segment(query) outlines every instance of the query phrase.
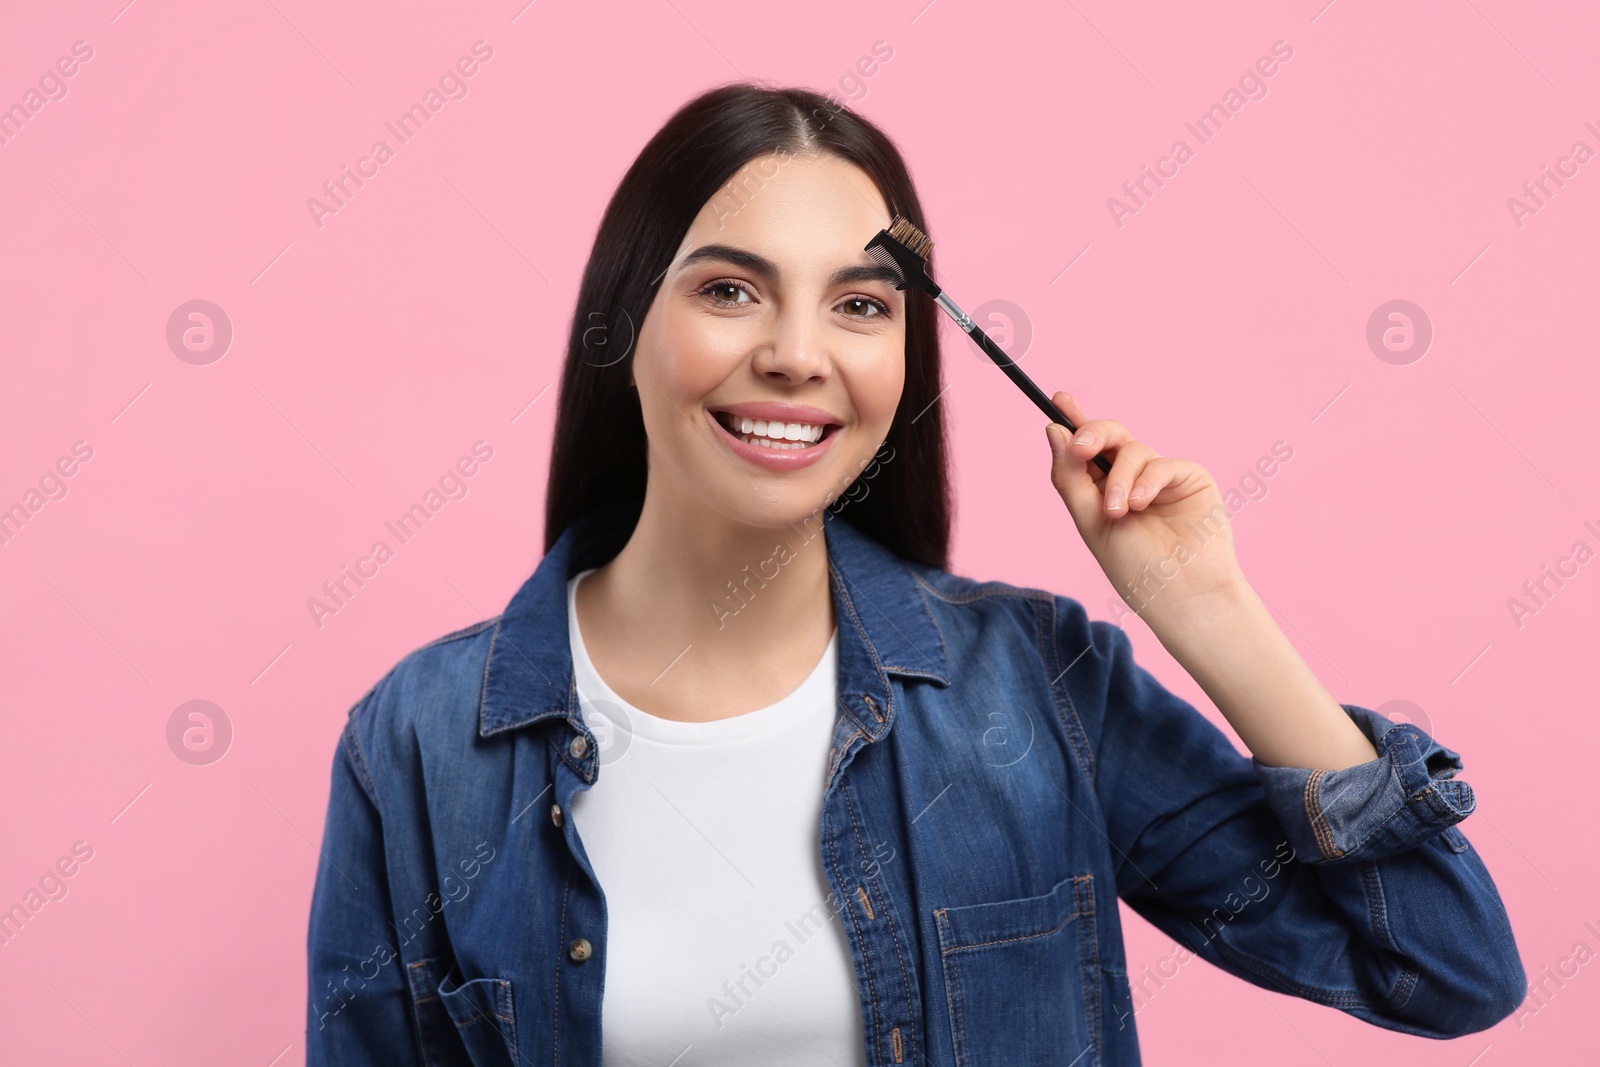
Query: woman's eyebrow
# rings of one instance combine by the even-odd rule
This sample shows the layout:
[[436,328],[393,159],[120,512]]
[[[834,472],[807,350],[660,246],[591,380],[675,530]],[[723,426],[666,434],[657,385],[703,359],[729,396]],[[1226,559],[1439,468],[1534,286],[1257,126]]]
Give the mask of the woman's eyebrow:
[[[687,254],[679,264],[679,271],[686,270],[695,263],[712,260],[730,263],[751,271],[776,284],[780,276],[779,267],[766,257],[751,251],[721,244],[712,244],[699,247]],[[887,266],[873,264],[848,266],[838,269],[828,280],[829,287],[845,284],[870,281],[881,281],[897,286],[902,280],[899,274]]]
[[904,280],[902,275],[896,270],[887,266],[874,264],[852,266],[840,269],[834,273],[829,280],[829,287],[867,281],[882,281],[894,287],[901,285]]

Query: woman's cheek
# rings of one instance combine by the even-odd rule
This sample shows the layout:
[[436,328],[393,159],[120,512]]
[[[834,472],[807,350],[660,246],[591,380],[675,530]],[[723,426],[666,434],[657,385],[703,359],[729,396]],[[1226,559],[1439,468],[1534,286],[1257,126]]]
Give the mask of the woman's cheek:
[[880,436],[886,436],[900,401],[904,385],[904,344],[901,338],[887,351],[875,355],[864,378],[864,392],[857,402],[864,423],[880,428]]
[[662,348],[664,373],[677,387],[672,391],[689,403],[694,403],[721,384],[741,357],[743,342],[735,324],[713,320],[701,316],[683,315],[671,322]]

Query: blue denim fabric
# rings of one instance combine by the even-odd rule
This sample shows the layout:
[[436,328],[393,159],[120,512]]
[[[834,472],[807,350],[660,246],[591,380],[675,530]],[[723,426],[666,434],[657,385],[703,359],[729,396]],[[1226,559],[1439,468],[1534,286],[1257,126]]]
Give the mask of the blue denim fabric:
[[[869,1065],[1131,1065],[1140,1063],[1117,897],[1194,953],[1256,985],[1316,1001],[1389,1029],[1441,1039],[1481,1030],[1510,1015],[1527,984],[1507,916],[1487,869],[1456,825],[1475,807],[1457,755],[1414,727],[1344,704],[1380,757],[1338,772],[1267,766],[1242,755],[1219,729],[1133,661],[1127,635],[1065,596],[954,575],[904,561],[830,513],[824,520],[838,632],[839,704],[818,835],[819,856],[853,957]],[[500,616],[441,638],[407,655],[353,706],[338,745],[309,925],[308,1064],[602,1064],[601,1002],[607,960],[605,899],[572,821],[556,815],[602,774],[605,755],[582,720],[573,685],[565,606],[566,579],[615,555],[631,532],[620,511],[592,513],[568,529]]]

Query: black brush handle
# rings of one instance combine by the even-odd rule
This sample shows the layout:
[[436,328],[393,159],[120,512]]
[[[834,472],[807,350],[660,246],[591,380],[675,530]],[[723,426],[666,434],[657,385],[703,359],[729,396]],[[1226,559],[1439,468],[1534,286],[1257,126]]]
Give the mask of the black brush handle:
[[[986,333],[973,320],[967,319],[968,324],[963,327],[971,338],[989,357],[1037,406],[1055,422],[1063,426],[1071,433],[1076,434],[1077,428],[1050,400],[1044,393]],[[1096,454],[1092,461],[1103,471],[1109,473],[1112,466],[1103,454]]]
[[[1076,435],[1077,428],[1032,381],[942,289],[927,272],[925,255],[931,247],[924,234],[897,214],[894,226],[903,226],[921,247],[920,255],[886,230],[880,230],[864,248],[875,262],[892,269],[901,280],[895,289],[903,290],[912,285],[928,294],[1050,419]],[[1110,473],[1111,463],[1101,454],[1096,454],[1092,460],[1103,472]]]

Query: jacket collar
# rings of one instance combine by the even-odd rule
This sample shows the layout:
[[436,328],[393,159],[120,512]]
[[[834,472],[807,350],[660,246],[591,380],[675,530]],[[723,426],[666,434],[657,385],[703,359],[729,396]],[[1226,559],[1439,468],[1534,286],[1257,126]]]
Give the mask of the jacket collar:
[[[943,636],[907,562],[826,509],[822,512],[838,636],[839,702],[873,741],[890,728],[895,709],[888,674],[927,679],[946,687],[950,682]],[[572,575],[607,562],[619,552],[631,534],[637,514],[637,503],[592,511],[569,525],[495,622],[480,700],[479,734],[485,737],[557,716],[579,725],[567,621],[566,585]],[[793,531],[786,540],[793,550],[818,535],[814,525]]]

